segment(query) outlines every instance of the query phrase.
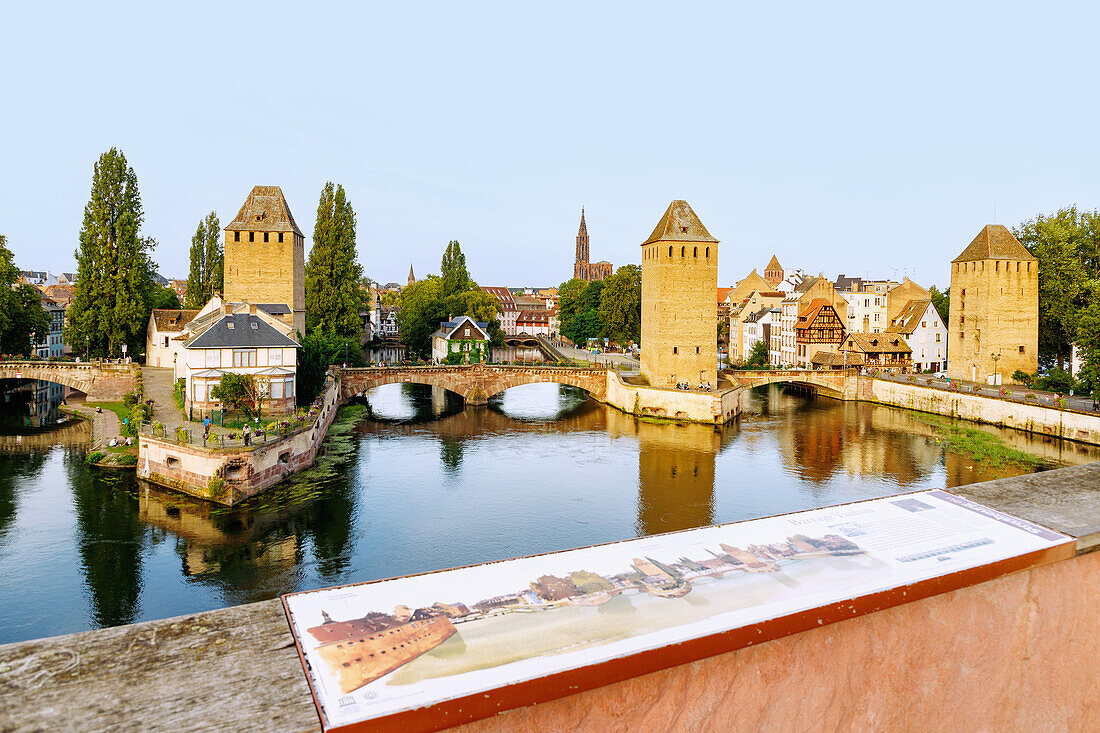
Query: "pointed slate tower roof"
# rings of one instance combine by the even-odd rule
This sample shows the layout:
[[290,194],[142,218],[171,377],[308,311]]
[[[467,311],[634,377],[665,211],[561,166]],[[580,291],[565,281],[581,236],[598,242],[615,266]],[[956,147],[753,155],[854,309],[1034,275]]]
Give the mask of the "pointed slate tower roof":
[[299,236],[303,236],[295,222],[280,187],[276,186],[255,186],[252,190],[235,218],[225,229],[229,231],[293,232]]
[[411,285],[416,282],[412,263],[410,263],[410,269],[408,279],[408,284]]
[[982,230],[959,256],[951,262],[959,262],[976,261],[988,259],[1036,260],[1037,258],[1030,254],[1004,225],[987,225]]
[[682,200],[672,201],[651,235],[642,245],[660,241],[677,241],[718,243],[719,241],[711,236],[687,202]]

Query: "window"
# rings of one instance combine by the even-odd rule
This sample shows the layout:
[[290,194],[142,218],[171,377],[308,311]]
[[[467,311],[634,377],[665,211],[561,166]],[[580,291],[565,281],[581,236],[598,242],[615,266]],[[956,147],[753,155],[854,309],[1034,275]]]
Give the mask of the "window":
[[207,349],[205,352],[205,366],[208,368],[215,368],[220,366],[220,350],[216,349]]
[[254,242],[254,237],[255,233],[250,231],[249,234],[249,241],[250,243]]
[[673,254],[673,247],[671,246],[669,246],[669,252],[668,252],[670,259],[672,258]]
[[240,242],[240,232],[238,231],[234,231],[234,241]]
[[169,339],[166,335],[163,338],[163,347],[166,348],[169,346]]
[[270,381],[269,390],[270,394],[268,395],[273,399],[280,399],[284,397],[284,383],[282,379],[274,379]]
[[269,233],[265,232],[264,235],[264,242],[267,243],[269,242]]
[[681,256],[682,258],[686,257],[686,246],[682,246],[681,249]]
[[700,347],[698,346],[696,346],[696,350],[695,353],[698,354],[700,353]]
[[268,349],[268,355],[269,365],[282,365],[282,349],[280,348]]
[[708,258],[709,258],[709,248],[708,246],[705,250],[705,257]]
[[926,321],[922,321],[921,326],[922,328],[926,328],[927,327],[927,323]]
[[941,341],[941,334],[937,333],[935,336],[935,341],[938,343],[942,342]]
[[256,349],[234,349],[233,354],[233,367],[252,367],[256,366]]
[[673,346],[673,354],[678,354],[678,347]]
[[1023,354],[1024,352],[1025,354],[1025,346],[1021,345],[1019,347],[1019,353]]
[[284,240],[284,235],[281,231],[278,235],[278,242],[283,244]]
[[697,247],[693,247],[693,257],[697,257],[698,252],[698,248]]
[[959,336],[960,341],[965,339],[965,332],[961,332],[960,331]]

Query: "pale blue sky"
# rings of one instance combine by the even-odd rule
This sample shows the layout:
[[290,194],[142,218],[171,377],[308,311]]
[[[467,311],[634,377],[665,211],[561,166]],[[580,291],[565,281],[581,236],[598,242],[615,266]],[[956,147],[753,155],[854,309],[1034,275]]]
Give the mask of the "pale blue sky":
[[120,146],[137,172],[146,212],[145,232],[160,242],[154,257],[165,276],[186,277],[188,243],[199,219],[213,208],[227,224],[253,185],[281,185],[308,242],[320,188],[327,179],[343,184],[357,211],[359,257],[375,279],[404,281],[411,260],[418,275],[435,272],[448,239],[461,241],[472,275],[483,285],[555,285],[570,277],[580,208],[586,206],[593,259],[639,263],[639,247],[671,199],[686,198],[721,244],[720,284],[729,285],[776,253],[783,265],[836,274],[913,278],[924,284],[948,284],[947,263],[993,218],[1007,225],[1073,203],[1092,209],[1100,203],[1096,30],[1100,13],[1093,4],[827,3],[407,4],[149,3],[131,5],[52,3],[8,4],[1,28],[0,225],[22,268],[70,270],[95,158],[111,146]]

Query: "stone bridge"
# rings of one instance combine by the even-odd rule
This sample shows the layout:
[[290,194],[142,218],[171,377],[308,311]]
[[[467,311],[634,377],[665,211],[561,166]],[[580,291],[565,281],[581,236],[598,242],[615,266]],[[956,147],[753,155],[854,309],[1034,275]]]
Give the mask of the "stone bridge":
[[134,364],[110,364],[98,360],[87,362],[59,362],[27,360],[25,361],[0,361],[0,379],[33,379],[61,384],[86,393],[88,401],[118,401],[128,392],[133,390],[133,378]]
[[854,369],[842,370],[796,370],[726,370],[721,374],[732,382],[734,386],[749,389],[760,386],[777,383],[803,386],[832,397],[843,398],[857,385],[858,371]]
[[585,390],[596,400],[605,401],[607,392],[607,372],[605,368],[587,368],[552,366],[516,366],[475,364],[467,366],[416,366],[333,369],[340,381],[342,401],[383,385],[401,383],[415,383],[440,387],[460,395],[468,405],[486,405],[489,397],[515,386],[550,382],[574,386]]

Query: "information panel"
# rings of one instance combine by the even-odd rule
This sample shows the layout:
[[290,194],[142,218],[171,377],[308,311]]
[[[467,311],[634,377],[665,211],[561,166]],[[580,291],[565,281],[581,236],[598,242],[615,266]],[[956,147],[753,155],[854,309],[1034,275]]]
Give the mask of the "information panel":
[[[326,730],[420,710],[419,725],[425,725],[424,710],[458,699],[491,698],[490,691],[640,655],[827,606],[1033,554],[1073,542],[1071,538],[943,491],[936,490],[427,574],[287,595],[283,601]],[[440,720],[426,727],[458,723],[461,719]],[[500,707],[527,704],[521,698]]]

